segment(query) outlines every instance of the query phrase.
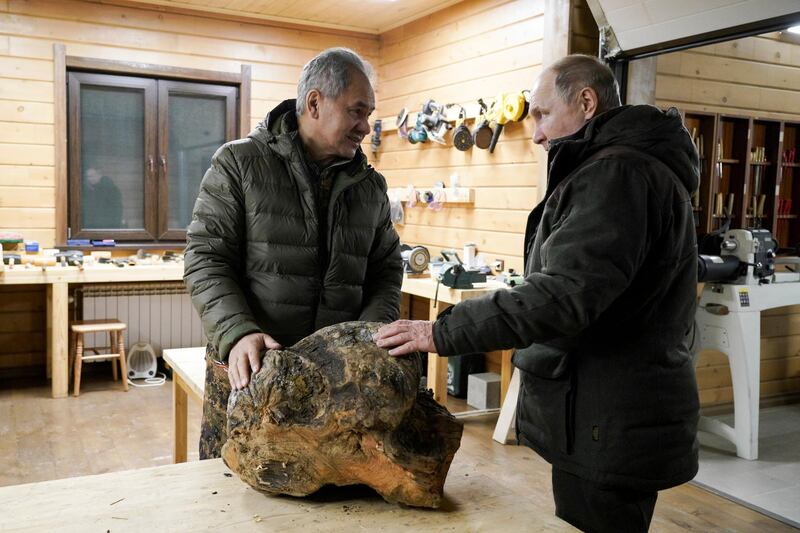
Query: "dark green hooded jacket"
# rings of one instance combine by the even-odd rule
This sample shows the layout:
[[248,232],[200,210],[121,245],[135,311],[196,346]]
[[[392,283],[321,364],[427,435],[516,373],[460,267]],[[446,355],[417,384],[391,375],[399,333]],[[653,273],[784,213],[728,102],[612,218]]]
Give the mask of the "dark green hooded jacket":
[[692,480],[698,468],[698,394],[689,343],[693,330],[696,295],[696,246],[690,194],[699,184],[698,156],[676,110],[662,112],[652,106],[625,106],[598,115],[574,135],[553,141],[548,154],[549,176],[545,199],[531,212],[526,233],[526,281],[519,286],[460,304],[434,324],[436,350],[443,355],[516,347],[512,363],[521,370],[521,387],[517,412],[517,437],[555,466],[597,483],[643,490],[659,490]]
[[[272,110],[247,138],[224,144],[212,158],[212,164],[203,179],[188,230],[184,278],[210,341],[223,361],[240,338],[252,332],[265,332],[287,347],[324,326],[351,320],[390,322],[398,318],[402,272],[398,236],[391,224],[385,179],[369,165],[360,148],[353,160],[327,167],[321,176],[312,176],[297,130],[294,100],[287,100]],[[327,173],[334,174],[327,213],[318,213],[317,181]]]

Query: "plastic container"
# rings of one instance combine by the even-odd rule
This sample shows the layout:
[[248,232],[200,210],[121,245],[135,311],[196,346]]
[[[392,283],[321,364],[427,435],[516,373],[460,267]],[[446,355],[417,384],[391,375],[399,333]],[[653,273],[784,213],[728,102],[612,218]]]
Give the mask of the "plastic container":
[[468,389],[468,378],[469,374],[485,372],[485,359],[483,353],[477,353],[448,357],[448,393],[459,398],[466,398]]

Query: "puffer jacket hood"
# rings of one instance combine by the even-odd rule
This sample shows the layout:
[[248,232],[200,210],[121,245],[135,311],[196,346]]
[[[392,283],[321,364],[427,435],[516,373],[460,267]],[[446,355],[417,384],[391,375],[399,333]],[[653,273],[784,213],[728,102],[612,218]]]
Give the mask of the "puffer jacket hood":
[[[639,150],[656,158],[669,167],[680,180],[689,193],[697,190],[699,183],[699,160],[697,152],[688,132],[683,125],[679,112],[674,107],[664,111],[649,105],[629,105],[613,109],[599,115],[588,123],[575,134],[552,141],[549,157],[551,165],[574,164],[583,161],[601,149],[612,146],[625,146]],[[560,168],[558,174],[568,175],[570,169]]]
[[298,136],[298,132],[296,118],[294,121],[294,127],[289,127],[287,121],[291,115],[292,119],[295,115],[289,112],[294,110],[294,104],[295,100],[286,100],[267,113],[264,119],[248,134],[248,138],[256,141],[265,146],[271,145],[271,149],[277,154],[281,156],[285,159],[290,159]]
[[[304,156],[302,152],[303,148],[299,137],[298,124],[295,112],[295,98],[284,101],[269,112],[261,122],[249,133],[247,137],[267,148],[283,159],[297,164]],[[344,170],[351,176],[360,171],[366,170],[369,166],[368,162],[363,150],[359,147],[353,159],[344,166]]]

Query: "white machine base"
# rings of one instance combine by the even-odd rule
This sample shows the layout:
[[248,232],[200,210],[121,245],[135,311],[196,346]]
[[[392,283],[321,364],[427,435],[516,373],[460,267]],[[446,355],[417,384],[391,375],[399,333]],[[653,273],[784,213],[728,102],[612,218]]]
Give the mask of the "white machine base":
[[[760,394],[760,339],[761,311],[800,303],[800,278],[797,273],[776,274],[775,282],[763,285],[741,285],[710,283],[705,286],[696,314],[699,340],[695,346],[695,357],[702,350],[716,350],[726,354],[730,364],[734,402],[734,427],[718,421],[701,416],[699,429],[719,436],[735,445],[739,457],[754,461],[758,456],[759,406]],[[726,310],[729,314],[717,314]]]
[[514,368],[512,375],[495,428],[492,439],[502,444],[506,444],[508,438],[508,434],[514,423],[516,408],[519,395],[520,385],[520,376],[518,368]]

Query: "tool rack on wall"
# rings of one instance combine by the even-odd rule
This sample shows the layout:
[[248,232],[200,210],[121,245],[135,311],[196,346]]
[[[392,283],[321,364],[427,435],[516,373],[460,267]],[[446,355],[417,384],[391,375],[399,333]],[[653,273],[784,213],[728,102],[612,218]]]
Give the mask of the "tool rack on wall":
[[800,245],[800,184],[795,183],[800,177],[800,164],[796,161],[797,145],[800,140],[800,122],[694,111],[684,111],[683,116],[685,125],[695,143],[700,157],[700,186],[692,201],[698,235],[704,235],[720,228],[729,215],[732,228],[757,227],[769,229],[778,240],[781,247],[794,247]]

